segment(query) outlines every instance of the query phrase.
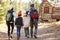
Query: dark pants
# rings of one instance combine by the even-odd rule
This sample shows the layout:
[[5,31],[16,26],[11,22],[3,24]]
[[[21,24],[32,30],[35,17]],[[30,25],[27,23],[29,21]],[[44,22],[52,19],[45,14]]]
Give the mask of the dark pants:
[[25,27],[24,29],[25,33],[25,36],[29,36],[29,27]]
[[[33,36],[33,32],[34,32],[34,35],[37,35],[37,26],[38,26],[38,20],[37,19],[34,19],[30,21],[31,31],[30,33],[31,33],[31,38]],[[33,31],[33,29],[35,30]],[[35,29],[34,28],[35,28]]]
[[[10,34],[13,34],[14,24],[15,23],[11,23],[7,22],[8,32],[8,36],[10,36]],[[11,26],[12,29],[10,29]],[[11,31],[11,32],[10,33],[10,31]]]

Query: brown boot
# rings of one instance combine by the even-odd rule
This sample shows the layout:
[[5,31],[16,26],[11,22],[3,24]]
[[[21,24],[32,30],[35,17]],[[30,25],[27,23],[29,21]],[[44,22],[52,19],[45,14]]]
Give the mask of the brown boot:
[[8,36],[8,40],[10,40],[10,36]]
[[17,40],[21,39],[20,38],[20,35],[17,35]]

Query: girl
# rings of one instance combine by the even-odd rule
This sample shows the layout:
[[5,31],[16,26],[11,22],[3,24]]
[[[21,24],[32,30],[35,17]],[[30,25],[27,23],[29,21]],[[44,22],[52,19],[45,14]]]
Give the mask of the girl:
[[18,14],[18,18],[17,16],[15,23],[17,30],[17,40],[21,39],[20,38],[20,34],[21,28],[23,25],[23,18],[21,16],[21,10]]

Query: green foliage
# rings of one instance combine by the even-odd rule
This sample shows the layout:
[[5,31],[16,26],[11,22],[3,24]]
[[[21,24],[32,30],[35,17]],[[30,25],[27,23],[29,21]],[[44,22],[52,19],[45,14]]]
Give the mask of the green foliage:
[[4,2],[1,2],[0,6],[1,4],[0,9],[0,21],[4,20],[3,19],[2,17],[4,16],[4,11],[5,13],[4,8]]
[[40,5],[36,0],[35,4],[35,8],[38,10],[39,10],[39,7]]
[[[22,9],[24,13],[24,9],[29,9],[30,8],[30,4],[33,3],[35,4],[35,7],[38,11],[39,7],[39,4],[37,0],[35,3],[35,0],[30,0],[32,1],[26,4],[23,2],[22,4],[21,1],[18,3],[14,1],[12,2],[10,2],[10,0],[5,1],[7,2],[2,2],[2,0],[0,2],[0,21],[4,19],[2,18],[6,16],[5,15],[7,11],[7,10],[11,3],[14,7],[14,10],[17,14],[18,12],[18,11]],[[27,5],[27,7],[22,7],[25,5]]]

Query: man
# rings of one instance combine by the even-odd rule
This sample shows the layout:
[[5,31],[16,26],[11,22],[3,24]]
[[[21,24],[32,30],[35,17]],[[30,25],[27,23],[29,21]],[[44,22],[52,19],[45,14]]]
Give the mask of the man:
[[[37,32],[38,20],[38,11],[34,8],[34,4],[31,4],[30,7],[30,13],[29,11],[30,15],[30,20],[31,32],[31,38],[33,38],[33,35],[36,39],[37,37]],[[35,28],[34,32],[34,36],[33,33],[33,28]]]
[[[16,18],[16,15],[14,14],[13,8],[9,9],[6,15],[6,23],[8,28],[8,38],[10,39],[10,36],[12,39],[13,29],[14,29],[14,16]],[[10,30],[10,25],[12,29]],[[10,32],[11,31],[11,32]]]

